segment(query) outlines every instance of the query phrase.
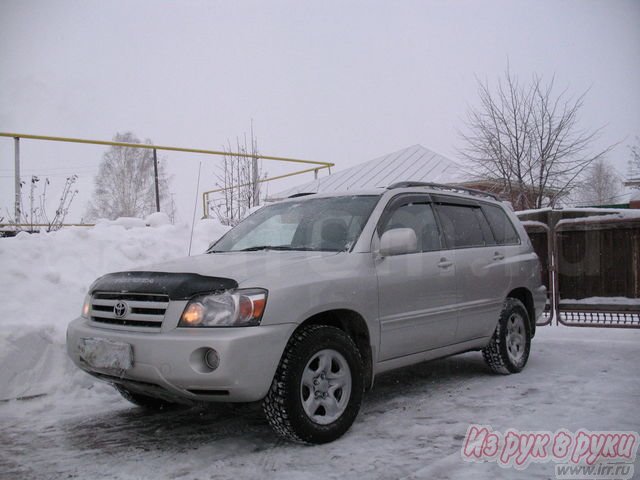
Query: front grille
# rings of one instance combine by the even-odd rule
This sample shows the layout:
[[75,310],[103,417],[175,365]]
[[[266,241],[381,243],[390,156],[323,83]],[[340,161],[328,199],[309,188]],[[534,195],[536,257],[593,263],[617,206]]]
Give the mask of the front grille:
[[91,319],[95,322],[113,325],[152,328],[160,328],[170,299],[167,295],[151,294],[141,294],[129,293],[125,294],[108,292],[98,292],[93,294],[91,304]]

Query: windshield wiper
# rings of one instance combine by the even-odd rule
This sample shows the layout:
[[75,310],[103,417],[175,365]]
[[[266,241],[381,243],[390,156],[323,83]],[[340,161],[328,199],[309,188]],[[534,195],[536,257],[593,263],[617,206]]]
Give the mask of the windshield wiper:
[[270,250],[288,250],[291,248],[290,247],[282,245],[278,246],[270,245],[262,245],[258,246],[254,246],[238,250],[236,251],[251,251]]
[[315,248],[301,246],[275,245],[263,245],[259,246],[255,246],[242,249],[236,251],[252,251],[267,250],[290,251],[315,251]]

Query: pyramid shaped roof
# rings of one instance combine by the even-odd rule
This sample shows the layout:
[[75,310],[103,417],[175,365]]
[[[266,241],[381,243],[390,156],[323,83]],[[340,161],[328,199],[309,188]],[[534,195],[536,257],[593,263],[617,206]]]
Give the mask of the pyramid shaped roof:
[[371,189],[379,187],[386,187],[396,182],[405,181],[419,181],[439,183],[452,183],[464,180],[460,167],[451,160],[420,145],[416,144],[412,146],[374,159],[331,174],[269,196],[274,199],[282,199],[298,193],[316,193]]

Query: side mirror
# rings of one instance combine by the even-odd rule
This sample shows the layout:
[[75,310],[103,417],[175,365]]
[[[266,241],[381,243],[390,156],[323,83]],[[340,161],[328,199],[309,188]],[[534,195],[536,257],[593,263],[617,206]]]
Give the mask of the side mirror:
[[382,256],[390,256],[417,252],[417,238],[414,230],[410,228],[396,228],[384,232],[380,240],[379,254]]

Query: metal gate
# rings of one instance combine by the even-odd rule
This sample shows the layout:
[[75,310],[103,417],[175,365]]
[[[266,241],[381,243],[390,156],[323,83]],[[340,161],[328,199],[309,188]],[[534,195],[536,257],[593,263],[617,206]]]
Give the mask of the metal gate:
[[640,328],[640,212],[631,210],[579,209],[558,210],[545,209],[525,212],[519,215],[540,258],[549,294],[547,310],[540,325],[550,325],[555,317],[557,324],[582,327]]

